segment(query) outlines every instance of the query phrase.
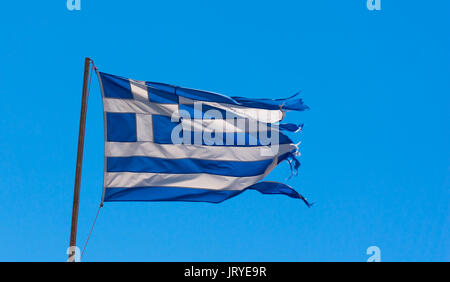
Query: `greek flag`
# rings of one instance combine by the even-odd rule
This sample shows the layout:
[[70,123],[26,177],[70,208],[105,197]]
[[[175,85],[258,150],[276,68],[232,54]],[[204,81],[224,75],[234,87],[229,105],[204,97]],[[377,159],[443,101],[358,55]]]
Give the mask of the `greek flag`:
[[284,132],[298,132],[302,125],[280,123],[288,110],[301,111],[309,108],[295,95],[287,99],[252,99],[240,97],[230,97],[216,93],[180,87],[167,84],[129,79],[109,74],[98,72],[103,102],[105,129],[105,163],[103,201],[192,201],[218,203],[235,196],[249,189],[256,190],[264,194],[282,194],[295,198],[301,199],[309,206],[307,200],[286,184],[262,180],[280,163],[286,159],[294,174],[300,165],[297,159],[298,147]]

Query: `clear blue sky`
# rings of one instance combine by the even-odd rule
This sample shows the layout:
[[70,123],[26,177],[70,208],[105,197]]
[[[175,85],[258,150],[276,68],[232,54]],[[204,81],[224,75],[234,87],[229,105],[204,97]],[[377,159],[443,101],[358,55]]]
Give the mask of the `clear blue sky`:
[[[3,1],[0,10],[1,43],[0,48],[0,112],[0,261],[65,261],[69,238],[84,56],[92,57],[101,71],[143,80],[158,81],[219,92],[233,96],[260,98],[283,98],[300,90],[311,111],[289,114],[288,121],[305,123],[302,140],[299,176],[286,182],[317,204],[309,210],[301,201],[282,196],[270,196],[248,191],[221,204],[193,203],[105,203],[83,260],[91,261],[366,261],[366,248],[373,245],[380,247],[382,261],[450,261],[450,192],[450,30],[450,1],[382,1],[382,11],[367,11],[366,1],[81,1],[82,11],[67,11],[65,0],[56,1]],[[103,168],[103,125],[100,93],[96,79],[92,87],[88,110],[79,222],[78,246],[84,243],[101,197]],[[288,165],[284,162],[267,179],[283,182],[290,174]]]

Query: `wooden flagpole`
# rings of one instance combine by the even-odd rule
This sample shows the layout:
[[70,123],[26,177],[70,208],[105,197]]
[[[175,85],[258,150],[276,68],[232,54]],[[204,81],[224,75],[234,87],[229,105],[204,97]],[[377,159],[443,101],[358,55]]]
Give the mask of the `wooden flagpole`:
[[68,262],[75,262],[76,243],[77,229],[78,217],[79,205],[80,189],[82,166],[84,144],[85,130],[86,119],[87,105],[87,96],[89,79],[89,75],[91,60],[87,56],[85,59],[84,77],[83,81],[82,96],[81,110],[79,130],[76,169],[74,189],[73,206],[72,212],[71,231],[70,236],[69,255]]

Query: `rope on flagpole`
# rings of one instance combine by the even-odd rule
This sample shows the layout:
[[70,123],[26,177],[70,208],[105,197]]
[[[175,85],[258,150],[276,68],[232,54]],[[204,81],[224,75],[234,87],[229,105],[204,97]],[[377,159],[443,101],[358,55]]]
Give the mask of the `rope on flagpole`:
[[80,256],[80,261],[82,258],[88,243],[94,227],[100,212],[101,208],[103,207],[103,203],[101,203],[98,209],[97,213],[90,229],[90,231],[86,240],[85,244],[84,244],[82,252]]
[[94,67],[94,63],[92,59],[90,59],[91,66],[90,69],[90,75],[88,84],[87,95],[87,102],[89,97],[91,84],[92,79],[92,75],[95,65]]

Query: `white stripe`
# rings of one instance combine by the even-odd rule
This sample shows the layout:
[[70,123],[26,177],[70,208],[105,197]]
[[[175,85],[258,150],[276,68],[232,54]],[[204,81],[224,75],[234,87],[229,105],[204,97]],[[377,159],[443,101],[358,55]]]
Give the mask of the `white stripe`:
[[179,104],[190,104],[199,103],[213,107],[228,111],[234,114],[245,118],[254,119],[260,121],[260,122],[273,123],[277,122],[283,119],[284,113],[280,110],[269,110],[265,109],[253,108],[242,106],[213,102],[208,102],[190,99],[185,97],[179,96]]
[[153,141],[153,124],[152,115],[142,114],[136,114],[136,123],[137,141]]
[[131,92],[132,92],[134,99],[138,101],[149,101],[148,90],[148,89],[144,81],[140,81],[129,79]]
[[175,174],[153,173],[114,172],[107,172],[105,178],[106,188],[122,188],[145,187],[151,186],[166,187],[178,187],[203,189],[224,190],[241,190],[261,180],[266,175],[261,175],[249,177],[237,177],[207,174],[201,174],[197,173],[191,174]]
[[138,113],[145,114],[160,115],[171,116],[173,112],[178,112],[178,104],[170,104],[154,103],[147,100],[145,101],[139,101],[131,99],[103,98],[104,110],[105,112],[126,113]]
[[[262,123],[252,119],[246,119],[240,118],[238,119],[182,119],[181,121],[185,130],[190,129],[191,131],[204,132],[214,132],[221,133],[219,132],[236,133],[245,133],[243,132],[252,133],[271,131],[271,127],[268,127],[266,123]],[[272,126],[273,131],[277,131],[277,126]]]
[[[268,154],[268,150],[270,150],[271,146],[256,146],[246,147],[224,146],[209,146],[195,145],[173,144],[158,144],[151,142],[105,142],[105,153],[107,157],[145,156],[151,157],[173,159],[193,158],[209,160],[230,161],[256,161],[274,158],[274,155]],[[275,155],[280,155],[298,149],[294,144],[280,144]],[[274,145],[271,149],[277,149]]]
[[[172,116],[173,112],[178,113],[178,104],[167,104],[150,102],[145,96],[145,92],[136,86],[132,95],[137,99],[103,98],[104,110],[105,112],[128,113],[137,113],[159,115]],[[283,112],[279,110],[270,110],[244,107],[240,106],[210,102],[198,101],[199,103],[224,110],[234,114],[239,117],[256,120],[260,122],[273,123],[280,121],[283,117]],[[193,104],[195,100],[193,100],[179,96],[180,104]],[[228,117],[224,117],[225,120]]]

